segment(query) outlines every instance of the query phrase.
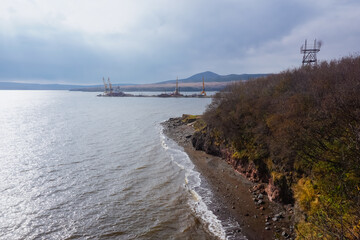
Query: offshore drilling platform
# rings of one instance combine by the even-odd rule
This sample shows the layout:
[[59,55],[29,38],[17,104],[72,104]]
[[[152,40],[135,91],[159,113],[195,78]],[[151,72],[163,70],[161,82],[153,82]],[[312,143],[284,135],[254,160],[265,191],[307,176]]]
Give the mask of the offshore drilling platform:
[[134,95],[123,93],[125,92],[120,91],[120,87],[119,86],[114,90],[113,88],[109,76],[107,82],[105,81],[104,76],[102,80],[104,85],[104,90],[103,94],[100,94],[96,96],[107,97],[129,97]]
[[182,98],[195,98],[208,97],[205,90],[205,81],[203,76],[202,79],[202,90],[200,94],[184,95],[180,93],[179,81],[178,78],[176,80],[175,91],[169,94],[168,93],[164,93],[157,95],[138,95],[128,94],[121,91],[119,86],[118,86],[114,89],[111,82],[109,76],[107,81],[106,82],[104,76],[102,79],[104,87],[104,92],[96,96],[103,97],[160,97],[165,98],[169,97]]

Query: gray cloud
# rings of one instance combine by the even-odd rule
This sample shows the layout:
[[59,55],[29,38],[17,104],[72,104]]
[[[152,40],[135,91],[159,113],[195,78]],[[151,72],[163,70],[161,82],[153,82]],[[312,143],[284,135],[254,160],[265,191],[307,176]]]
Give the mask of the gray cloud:
[[[116,9],[109,13],[108,20],[96,24],[94,18],[102,16],[83,15],[84,19],[73,16],[76,12],[69,15],[66,10],[50,14],[41,12],[39,17],[30,15],[22,18],[21,10],[8,10],[9,17],[14,11],[18,14],[10,21],[0,24],[0,81],[10,80],[79,83],[98,83],[102,76],[109,76],[117,83],[136,83],[155,82],[170,79],[186,77],[197,72],[209,70],[222,74],[276,72],[300,65],[301,57],[298,49],[306,37],[310,40],[314,38],[322,39],[325,44],[318,57],[325,60],[339,57],[358,51],[358,43],[360,39],[360,31],[355,24],[360,21],[360,4],[356,1],[320,1],[288,1],[284,0],[266,1],[237,1],[233,0],[215,1],[183,1],[171,4],[161,0],[153,0],[153,4],[143,1],[138,8],[131,5],[121,5],[122,12],[127,6],[130,10],[129,16],[120,18]],[[62,2],[57,2],[58,8]]]

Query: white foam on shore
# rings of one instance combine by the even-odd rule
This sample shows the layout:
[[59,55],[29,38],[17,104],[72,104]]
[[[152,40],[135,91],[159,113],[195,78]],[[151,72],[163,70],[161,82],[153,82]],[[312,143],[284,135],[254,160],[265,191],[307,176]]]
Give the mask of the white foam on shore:
[[195,167],[191,160],[184,150],[179,146],[172,140],[166,137],[163,132],[163,128],[161,128],[161,143],[163,147],[170,156],[173,162],[178,166],[185,171],[184,187],[188,190],[192,197],[189,199],[189,203],[190,207],[197,217],[199,217],[207,227],[210,232],[216,236],[221,239],[228,239],[226,236],[226,232],[221,222],[213,212],[208,208],[207,203],[210,203],[212,194],[210,190],[205,188],[201,187],[201,182],[200,173],[194,170]]

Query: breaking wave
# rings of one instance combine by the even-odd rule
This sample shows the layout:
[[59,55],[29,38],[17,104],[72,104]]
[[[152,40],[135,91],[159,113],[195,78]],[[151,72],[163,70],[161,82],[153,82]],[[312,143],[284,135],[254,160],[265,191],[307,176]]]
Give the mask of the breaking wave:
[[189,195],[189,199],[188,203],[192,211],[200,218],[202,222],[208,229],[211,233],[221,239],[228,239],[226,236],[226,232],[221,222],[213,212],[209,209],[208,204],[211,203],[212,193],[210,190],[205,188],[201,186],[201,182],[200,173],[195,170],[195,167],[186,152],[172,140],[166,137],[163,132],[163,128],[161,128],[161,143],[163,147],[169,155],[172,161],[178,166],[185,171],[184,188],[188,189]]

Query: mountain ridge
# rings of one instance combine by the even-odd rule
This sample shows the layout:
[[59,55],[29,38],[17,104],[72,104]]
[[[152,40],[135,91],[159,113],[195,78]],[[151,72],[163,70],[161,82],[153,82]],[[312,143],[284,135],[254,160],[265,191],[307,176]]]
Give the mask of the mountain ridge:
[[[236,74],[220,75],[216,73],[210,71],[206,71],[204,72],[198,73],[184,79],[178,79],[179,83],[200,82],[202,82],[202,78],[204,77],[205,82],[229,82],[234,81],[247,80],[255,78],[264,77],[269,75],[271,74],[258,73],[260,74]],[[158,82],[158,84],[170,83],[174,83],[177,81],[175,80],[168,80],[164,81]]]
[[[103,89],[103,84],[92,85],[64,84],[50,84],[28,83],[4,82],[0,82],[0,90],[74,90],[89,91],[97,89],[96,91],[102,91],[98,89]],[[220,75],[210,71],[206,71],[204,72],[198,73],[184,79],[179,79],[179,83],[201,83],[203,77],[206,83],[218,83],[220,84],[228,82],[241,81],[245,81],[247,80],[266,76],[271,74],[238,74]],[[129,87],[130,86],[147,86],[151,88],[151,85],[167,84],[171,84],[176,82],[176,80],[169,80],[156,83],[144,84],[118,84],[114,83],[112,84],[114,87],[119,86]],[[99,79],[99,83],[101,82]]]

